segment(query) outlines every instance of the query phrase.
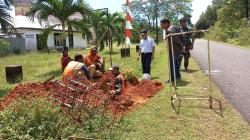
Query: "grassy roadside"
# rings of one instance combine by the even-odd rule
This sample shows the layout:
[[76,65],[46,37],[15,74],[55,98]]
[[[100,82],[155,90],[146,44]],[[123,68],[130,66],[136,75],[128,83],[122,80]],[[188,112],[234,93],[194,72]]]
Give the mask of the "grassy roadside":
[[[246,122],[242,120],[241,116],[232,108],[230,104],[225,101],[218,88],[213,85],[213,96],[223,101],[223,117],[217,114],[218,104],[214,103],[216,109],[215,111],[208,109],[208,101],[182,101],[182,106],[180,109],[180,113],[178,116],[170,105],[170,96],[171,94],[168,86],[166,85],[164,90],[159,94],[151,99],[146,105],[125,117],[125,121],[128,124],[121,130],[123,133],[119,139],[250,139],[250,128]],[[179,87],[178,94],[185,95],[194,95],[201,96],[208,95],[208,78],[200,71],[198,66],[192,60],[190,67],[192,69],[189,74],[182,72],[182,81],[178,83]],[[166,48],[162,47],[157,50],[156,58],[153,64],[152,72],[153,76],[160,77],[157,79],[163,82],[167,79],[168,72],[167,69],[167,63]]]
[[[170,90],[168,85],[165,86],[164,90],[151,99],[147,104],[124,117],[124,125],[118,130],[115,136],[118,139],[250,139],[250,128],[246,122],[242,120],[241,116],[232,108],[230,104],[225,101],[219,90],[216,86],[213,86],[213,93],[215,97],[221,99],[223,102],[223,113],[224,117],[222,117],[214,111],[208,109],[208,102],[204,101],[183,101],[179,116],[177,115],[170,105]],[[0,96],[3,95],[15,85],[6,84],[5,79],[4,66],[8,64],[22,64],[24,71],[24,82],[35,81],[42,81],[53,75],[59,77],[61,73],[60,68],[60,63],[59,63],[61,54],[57,53],[45,54],[38,54],[35,53],[18,56],[13,56],[2,58],[0,60],[1,67],[0,72]],[[179,94],[208,95],[208,80],[199,69],[199,68],[192,60],[190,68],[193,70],[189,73],[182,72],[182,82],[178,82],[179,88]],[[152,78],[163,82],[167,80],[168,74],[166,48],[164,47],[158,47],[152,66]],[[113,64],[119,64],[123,71],[129,68],[133,70],[137,76],[141,76],[140,72],[141,68],[140,64],[136,59],[134,47],[133,49],[131,58],[120,59],[119,50],[115,49],[113,60]],[[108,53],[104,51],[102,54],[107,59],[106,66],[109,67],[109,60]],[[71,51],[69,55],[73,56],[76,51]],[[88,52],[85,49],[83,53]]]

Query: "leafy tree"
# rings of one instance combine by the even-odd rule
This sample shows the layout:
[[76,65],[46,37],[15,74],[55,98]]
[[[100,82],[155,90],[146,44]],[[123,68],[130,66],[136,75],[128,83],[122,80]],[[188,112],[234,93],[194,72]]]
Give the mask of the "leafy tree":
[[196,24],[196,29],[208,29],[209,27],[214,25],[217,20],[217,11],[220,7],[222,2],[222,0],[213,0],[212,3],[212,5],[209,5],[204,13],[202,13],[199,19]]
[[13,5],[13,1],[11,0],[2,0],[0,3],[0,23],[2,31],[6,33],[7,31],[8,33],[8,29],[12,29],[14,28],[13,23],[12,25],[13,20],[9,12],[11,4],[12,5]]
[[246,5],[245,0],[223,0],[221,6],[217,11],[217,20],[214,26],[210,28],[211,30],[209,36],[212,39],[226,42],[236,44],[246,45],[250,42],[249,37],[250,28],[249,27],[249,19],[246,19],[246,13],[245,9]]
[[73,18],[72,18],[75,14],[79,14],[82,18],[83,20],[87,19],[88,16],[91,11],[89,7],[85,2],[84,0],[37,0],[33,5],[29,12],[25,15],[30,17],[30,19],[34,21],[34,18],[37,17],[40,23],[43,24],[47,22],[52,17],[58,20],[58,24],[52,25],[53,26],[47,25],[49,27],[45,30],[42,38],[44,39],[43,41],[48,38],[49,32],[51,32],[53,28],[58,27],[62,29],[62,36],[64,41],[63,45],[65,48],[66,44],[66,29],[72,28],[81,30],[82,29],[86,30],[89,26],[86,25],[88,24],[81,23],[81,20],[77,20]]
[[[150,29],[154,28],[156,24],[155,21],[160,19],[164,17],[166,17],[170,19],[173,23],[178,23],[178,19],[182,17],[191,13],[191,4],[192,0],[149,0],[145,1],[132,1],[130,7],[133,17],[135,22],[138,22],[146,26]],[[158,17],[156,17],[156,10],[157,12]]]
[[105,45],[104,40],[104,36],[107,36],[108,31],[108,27],[106,23],[107,23],[105,16],[107,14],[104,12],[96,11],[95,13],[94,11],[90,17],[90,22],[93,28],[94,34],[94,42],[97,46],[101,48],[101,50],[103,49]]
[[125,22],[124,16],[120,13],[115,13],[111,15],[110,20],[111,36],[115,37],[112,39],[115,41],[117,41],[117,46],[119,46],[122,42],[123,44],[124,38]]
[[[105,44],[108,45],[108,41],[111,36],[112,41],[117,41],[118,45],[118,46],[123,42],[124,38],[125,21],[123,16],[121,13],[117,13],[109,14],[109,23],[110,28],[108,28],[108,18],[105,12],[95,11],[97,12],[93,12],[93,13],[90,17],[90,22],[93,28],[95,36],[94,41],[96,45],[100,47],[100,50],[103,50],[105,46]],[[112,43],[111,46],[113,45]]]

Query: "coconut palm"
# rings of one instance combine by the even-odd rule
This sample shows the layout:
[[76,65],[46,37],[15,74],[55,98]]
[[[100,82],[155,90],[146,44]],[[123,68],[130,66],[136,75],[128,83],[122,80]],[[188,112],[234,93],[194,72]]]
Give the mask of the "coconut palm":
[[104,46],[105,42],[104,44],[105,40],[106,37],[107,39],[108,34],[108,30],[107,19],[105,18],[106,14],[105,12],[95,11],[95,13],[94,11],[90,17],[90,22],[92,26],[94,34],[95,38],[94,36],[94,40],[95,46],[96,44],[99,48],[100,46],[100,50],[103,50],[105,45]]
[[[109,29],[108,26],[108,20],[107,16],[105,12],[104,12],[97,11],[93,13],[90,19],[91,24],[93,28],[95,35],[95,44],[98,46],[100,46],[100,50],[104,49],[105,44],[108,45],[108,41],[110,37],[113,41],[117,41],[118,45],[119,46],[122,42],[124,38],[124,35],[125,21],[122,14],[118,13],[110,14],[109,17]],[[110,45],[112,46],[112,44]],[[112,49],[112,47],[110,48]]]
[[13,2],[12,0],[3,0],[0,4],[0,22],[1,28],[3,32],[8,32],[6,31],[10,28],[14,28],[13,23],[12,25],[13,20],[11,16],[9,10],[10,10],[10,6],[14,3]]
[[113,41],[117,41],[117,46],[119,46],[124,40],[124,36],[125,24],[125,20],[122,14],[120,13],[115,13],[110,16],[110,20],[111,36],[113,36]]
[[[91,11],[89,7],[85,2],[84,0],[37,0],[33,5],[29,12],[25,15],[31,18],[30,19],[34,21],[34,19],[36,16],[41,24],[48,23],[48,19],[52,17],[58,20],[58,24],[52,25],[53,26],[48,26],[47,30],[45,30],[43,35],[46,37],[41,37],[45,39],[49,34],[48,32],[52,30],[53,28],[58,27],[62,29],[62,37],[64,41],[63,45],[65,48],[66,44],[66,29],[72,28],[78,30],[83,30],[87,32],[84,32],[89,34],[89,31],[85,30],[90,26],[86,26],[88,25],[84,23],[81,23],[81,21],[87,19],[88,16]],[[71,18],[76,14],[80,15],[82,18],[82,20]]]

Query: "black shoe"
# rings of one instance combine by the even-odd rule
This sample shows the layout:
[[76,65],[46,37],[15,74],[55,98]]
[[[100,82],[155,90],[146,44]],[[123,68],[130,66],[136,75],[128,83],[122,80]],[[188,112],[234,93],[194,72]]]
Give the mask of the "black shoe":
[[188,72],[188,68],[185,68],[184,72]]

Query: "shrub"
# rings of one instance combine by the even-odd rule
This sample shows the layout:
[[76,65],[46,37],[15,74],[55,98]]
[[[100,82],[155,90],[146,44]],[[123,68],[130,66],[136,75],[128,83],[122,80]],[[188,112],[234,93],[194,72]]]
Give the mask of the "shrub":
[[0,39],[0,56],[6,56],[11,53],[10,43],[7,41],[3,39]]
[[250,39],[249,38],[250,32],[250,28],[249,27],[244,30],[239,38],[240,41],[240,45],[242,45],[246,46],[250,44]]
[[13,48],[11,51],[12,53],[17,54],[21,54],[21,52],[22,52],[20,48]]
[[62,115],[59,107],[56,107],[52,105],[52,104],[45,100],[39,99],[40,100],[26,101],[22,101],[14,103],[9,107],[7,109],[0,113],[0,134],[2,138],[7,139],[47,139],[51,138],[55,139],[60,137],[62,130],[62,126],[64,126],[68,121],[68,119]]
[[[114,131],[119,124],[109,115],[100,113],[100,111],[96,110],[90,110],[87,112],[92,112],[87,115],[86,113],[82,113],[81,119],[81,123],[79,123],[74,119],[70,118],[63,113],[60,106],[56,106],[51,102],[47,100],[43,99],[35,99],[30,101],[17,101],[9,106],[2,112],[0,112],[0,139],[65,139],[73,135],[85,137],[98,138],[111,138],[113,134],[110,130],[111,127]],[[70,112],[69,114],[74,116],[74,112]]]

